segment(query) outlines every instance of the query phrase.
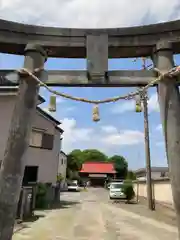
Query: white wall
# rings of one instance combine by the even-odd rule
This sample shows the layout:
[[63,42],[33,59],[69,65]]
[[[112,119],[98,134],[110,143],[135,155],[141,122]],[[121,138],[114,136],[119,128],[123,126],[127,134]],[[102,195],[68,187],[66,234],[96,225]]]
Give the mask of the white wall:
[[58,174],[61,174],[64,179],[62,182],[62,186],[64,184],[66,177],[67,160],[67,156],[62,152],[59,152],[59,163],[58,170]]
[[[161,179],[163,180],[154,180],[152,185],[154,192],[155,200],[157,201],[171,205],[173,205],[173,201],[171,185],[169,180],[165,180]],[[134,183],[134,187],[135,193],[139,195],[140,196],[147,198],[147,186],[145,181],[139,181],[139,183]]]

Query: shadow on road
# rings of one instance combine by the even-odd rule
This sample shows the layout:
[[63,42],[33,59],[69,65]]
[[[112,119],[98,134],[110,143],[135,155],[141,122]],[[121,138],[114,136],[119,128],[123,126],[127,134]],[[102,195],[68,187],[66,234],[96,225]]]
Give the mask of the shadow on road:
[[61,200],[60,202],[53,204],[54,205],[50,208],[52,209],[56,209],[69,208],[75,205],[77,205],[81,203],[77,201],[69,201]]
[[34,215],[23,220],[24,223],[29,222],[34,222],[38,220],[40,218],[42,218],[46,216],[43,214],[34,214]]

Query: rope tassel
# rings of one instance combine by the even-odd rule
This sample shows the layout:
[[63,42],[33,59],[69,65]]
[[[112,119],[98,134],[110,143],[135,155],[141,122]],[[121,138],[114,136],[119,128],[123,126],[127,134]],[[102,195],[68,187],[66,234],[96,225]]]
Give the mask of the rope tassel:
[[56,112],[56,96],[52,95],[50,97],[50,101],[48,110],[51,112]]
[[142,105],[140,95],[137,95],[135,98],[136,103],[135,107],[135,111],[138,112],[142,112]]
[[96,122],[100,121],[99,108],[100,107],[96,104],[93,108],[93,121]]

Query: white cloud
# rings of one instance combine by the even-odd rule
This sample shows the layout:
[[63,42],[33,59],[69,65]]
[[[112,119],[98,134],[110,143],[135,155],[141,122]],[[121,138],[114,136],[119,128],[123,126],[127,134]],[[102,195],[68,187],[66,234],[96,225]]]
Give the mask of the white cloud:
[[116,145],[120,146],[127,145],[133,145],[138,144],[144,142],[144,133],[136,130],[132,130],[126,129],[128,130],[123,130],[119,131],[119,129],[114,126],[108,125],[104,125],[106,126],[102,126],[101,129],[103,133],[102,138],[101,136],[101,141],[107,145],[112,146]]
[[0,0],[0,18],[27,23],[53,26],[74,27],[111,27],[124,26],[137,25],[142,23],[166,21],[180,17],[179,11],[177,11],[180,4],[178,0],[150,0],[136,0],[136,4],[134,4],[134,0],[120,0],[122,1],[113,0],[51,0],[50,4],[44,4],[44,0],[33,0],[29,1],[19,0]]
[[102,125],[101,130],[106,133],[112,133],[110,134],[115,133],[117,132],[117,131],[116,127],[109,125],[105,125],[107,126],[103,126]]
[[157,131],[162,131],[162,124],[159,124],[156,128]]
[[107,137],[102,139],[102,141],[106,144],[123,146],[121,145],[133,145],[141,143],[144,141],[144,135],[143,133],[139,131],[128,130],[124,130],[119,132],[110,134],[106,136]]
[[[127,100],[123,102],[121,101],[118,102],[120,103],[116,103],[112,109],[112,113],[117,114],[121,114],[125,112],[127,112],[134,111],[135,113],[135,100]],[[159,112],[159,106],[157,94],[155,94],[157,93],[153,94],[149,97],[148,104],[148,108],[149,112]]]
[[154,111],[159,112],[159,108],[158,97],[156,93],[152,95],[151,96],[149,99],[148,103],[148,107],[150,112]]
[[78,127],[75,119],[74,118],[68,119],[70,118],[63,118],[65,119],[61,120],[62,124],[60,125],[63,130],[64,130],[63,137],[62,148],[63,146],[64,151],[68,152],[74,148],[76,148],[77,144],[80,145],[81,145],[82,142],[87,144],[87,148],[88,146],[87,142],[91,140],[94,132],[93,133],[93,129],[89,128],[80,128]]
[[96,148],[101,150],[105,152],[108,152],[111,147],[118,146],[120,147],[126,145],[132,145],[140,143],[143,143],[144,139],[144,135],[143,133],[139,131],[127,130],[120,131],[114,126],[109,125],[107,126],[101,126],[103,127],[97,129],[93,128],[83,128],[78,126],[76,121],[74,118],[68,119],[70,118],[65,118],[61,120],[62,124],[60,125],[61,127],[64,131],[63,136],[62,147],[65,152],[69,152],[74,149],[77,148],[83,149],[88,148]]

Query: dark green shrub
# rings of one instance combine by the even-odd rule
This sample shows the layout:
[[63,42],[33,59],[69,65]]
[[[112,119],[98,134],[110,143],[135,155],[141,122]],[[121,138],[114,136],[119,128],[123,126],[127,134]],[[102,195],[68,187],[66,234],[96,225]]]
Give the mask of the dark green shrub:
[[36,193],[36,208],[40,209],[44,209],[47,208],[48,204],[46,199],[47,189],[47,185],[42,183],[38,183]]
[[124,193],[126,197],[127,203],[129,203],[131,199],[132,200],[134,198],[135,194],[132,181],[130,180],[125,180],[123,186],[122,191],[123,189],[123,193]]

